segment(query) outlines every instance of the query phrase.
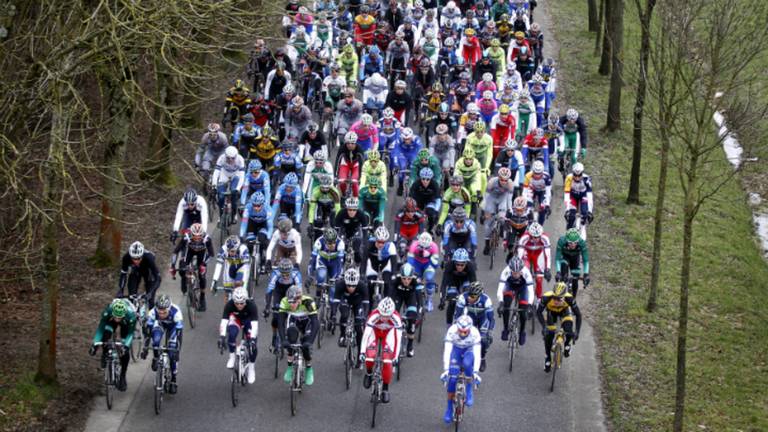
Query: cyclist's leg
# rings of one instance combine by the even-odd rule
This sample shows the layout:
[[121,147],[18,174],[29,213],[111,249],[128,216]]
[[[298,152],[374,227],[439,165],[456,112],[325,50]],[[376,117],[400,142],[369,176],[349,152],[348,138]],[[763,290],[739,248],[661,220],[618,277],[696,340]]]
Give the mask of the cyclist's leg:
[[328,269],[325,261],[318,257],[318,260],[315,271],[316,271],[317,286],[315,296],[318,297],[321,295],[321,290],[320,285],[326,282],[328,278]]
[[555,334],[557,317],[554,313],[548,312],[547,314],[544,341],[545,352],[547,361],[551,361],[551,350]]

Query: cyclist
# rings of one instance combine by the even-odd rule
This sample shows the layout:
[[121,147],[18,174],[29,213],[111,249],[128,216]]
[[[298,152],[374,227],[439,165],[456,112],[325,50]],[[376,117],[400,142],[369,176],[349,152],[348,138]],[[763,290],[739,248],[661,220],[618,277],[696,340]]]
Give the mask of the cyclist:
[[283,182],[277,190],[272,205],[272,214],[277,215],[284,216],[292,219],[297,226],[300,226],[302,217],[303,198],[302,193],[298,186],[298,178],[296,173],[290,172],[284,177]]
[[[501,47],[501,43],[499,39],[493,36],[490,41],[490,45],[485,52],[488,57],[491,61],[490,63],[494,65],[496,74],[494,75],[501,75],[502,71],[506,70],[506,54],[504,48]],[[488,21],[486,25],[490,26],[495,23],[492,21]],[[495,31],[491,34],[495,36]],[[493,25],[494,29],[495,30],[495,25]]]
[[[486,188],[483,203],[485,226],[484,224],[485,244],[483,254],[490,255],[490,240],[493,218],[497,215],[506,215],[514,193],[514,183],[510,180],[511,174],[511,170],[503,166],[499,171],[497,177],[491,178]],[[499,236],[503,233],[499,231]]]
[[[263,317],[268,318],[273,311],[277,312],[281,301],[285,296],[290,287],[296,285],[301,286],[302,280],[301,272],[296,268],[291,260],[287,258],[280,258],[277,262],[277,267],[272,270],[265,292],[265,308],[263,312]],[[271,349],[277,349],[278,337],[277,327],[278,323],[278,317],[277,313],[272,316],[271,323],[273,334]]]
[[229,355],[226,367],[230,369],[234,368],[236,360],[235,354],[237,337],[242,329],[243,339],[248,355],[248,360],[246,366],[248,383],[252,385],[255,381],[255,363],[257,355],[258,320],[258,310],[254,300],[248,298],[248,291],[241,287],[234,290],[232,294],[232,299],[228,301],[224,307],[219,327],[219,346],[223,347],[226,343]]
[[522,79],[519,72],[516,69],[516,63],[507,63],[505,72],[503,74],[499,74],[497,80],[497,85],[504,90],[508,88],[516,91],[522,89],[523,87]]
[[346,79],[346,85],[350,86],[351,82],[357,78],[358,74],[359,63],[358,56],[355,52],[354,48],[351,44],[347,44],[342,48],[340,53],[336,56],[336,62],[340,67],[341,76]]
[[522,155],[527,167],[531,166],[532,161],[538,160],[542,160],[546,168],[549,169],[550,163],[549,143],[544,131],[541,127],[537,127],[527,135],[524,138],[522,150]]
[[425,147],[420,149],[412,163],[410,169],[410,176],[409,180],[411,185],[415,183],[420,178],[421,170],[424,168],[428,168],[432,171],[434,179],[439,189],[442,185],[442,174],[441,163],[439,159],[431,154],[428,148]]
[[456,312],[456,300],[471,284],[477,280],[476,267],[475,263],[471,261],[469,252],[463,248],[458,248],[453,251],[452,258],[446,265],[441,284],[439,309],[442,310],[446,309],[446,324],[449,326],[453,323]]
[[263,165],[259,159],[252,159],[248,165],[248,174],[245,178],[244,183],[240,197],[240,204],[244,209],[246,204],[255,192],[261,192],[264,197],[271,197],[271,184],[270,175],[263,169]]
[[[89,352],[92,357],[96,354],[98,347],[98,343],[109,341],[115,332],[119,330],[124,349],[118,353],[121,366],[120,376],[116,387],[120,391],[125,391],[127,387],[126,378],[127,371],[130,360],[130,350],[127,348],[131,345],[136,324],[136,312],[130,302],[125,299],[118,298],[113,300],[102,312]],[[101,367],[106,368],[107,352],[102,349]]]
[[281,151],[275,155],[273,162],[274,167],[280,170],[276,173],[272,173],[275,175],[275,181],[284,180],[288,173],[293,173],[299,176],[301,171],[304,167],[304,165],[299,154],[295,153],[295,148],[294,137],[290,136],[281,146]]
[[477,230],[474,221],[467,219],[467,211],[462,207],[458,205],[451,214],[451,218],[446,224],[443,233],[442,245],[443,251],[446,257],[452,256],[458,248],[464,248],[473,260],[477,249]]
[[[180,347],[182,339],[183,325],[183,316],[178,306],[172,303],[170,297],[166,294],[162,294],[158,296],[155,306],[147,313],[146,330],[146,334],[151,335],[151,341],[153,352],[151,367],[153,371],[157,371],[158,367],[159,353],[159,349],[164,335],[168,345],[171,371],[171,379],[168,390],[169,394],[175,394],[177,391],[177,367],[180,355]],[[141,354],[142,359],[147,358],[147,348],[146,344],[150,342],[147,338]]]
[[479,161],[475,156],[475,151],[470,146],[466,146],[461,157],[456,163],[455,172],[462,177],[464,186],[470,194],[470,201],[465,202],[480,202],[486,175]]
[[493,118],[490,123],[491,134],[493,143],[493,157],[497,158],[501,151],[509,141],[514,139],[516,127],[516,120],[510,109],[509,105],[501,104],[499,107],[498,112]]
[[216,123],[210,123],[207,128],[207,132],[202,136],[201,141],[195,156],[195,168],[200,170],[203,177],[207,182],[211,169],[211,165],[215,163],[228,146],[228,140],[225,133],[221,132],[221,126]]
[[[240,119],[241,116],[245,115],[251,102],[250,91],[242,80],[238,79],[234,81],[234,85],[230,88],[226,94],[222,123],[229,121],[233,128]],[[235,110],[238,111],[236,115],[230,113]]]
[[377,149],[379,144],[379,134],[378,127],[373,123],[373,119],[371,115],[367,113],[361,115],[361,119],[350,126],[349,131],[353,132],[357,134],[357,143],[362,152],[366,152],[371,149]]
[[397,214],[395,218],[395,223],[394,228],[398,250],[398,254],[401,258],[405,257],[407,248],[420,232],[424,230],[426,219],[424,213],[420,211],[415,200],[411,197],[405,198],[405,204]]
[[348,132],[353,124],[360,120],[363,112],[363,105],[361,101],[355,98],[355,90],[348,86],[344,91],[344,98],[336,105],[336,112],[335,127],[337,132],[337,136],[344,137]]
[[239,233],[241,238],[246,239],[248,249],[250,254],[253,255],[253,241],[257,239],[261,246],[259,249],[261,268],[257,269],[262,275],[264,271],[263,265],[266,261],[266,247],[273,235],[273,214],[270,206],[266,205],[266,198],[264,194],[260,192],[256,192],[251,197],[243,212]]
[[468,190],[463,187],[464,180],[461,174],[457,174],[449,177],[449,188],[443,192],[442,207],[438,223],[438,228],[442,227],[450,212],[451,213],[458,207],[464,207],[468,215],[471,211],[471,202],[472,198]]
[[509,337],[509,322],[511,305],[515,297],[518,301],[519,332],[518,339],[519,345],[524,345],[526,340],[526,333],[527,307],[533,299],[533,279],[529,270],[518,256],[514,256],[509,260],[507,265],[502,272],[500,276],[497,294],[499,316],[503,318],[503,328],[501,338],[503,341],[507,341]]
[[578,162],[572,166],[572,173],[566,177],[564,185],[564,198],[566,210],[565,216],[567,223],[567,228],[574,228],[577,213],[580,213],[582,226],[592,222],[593,218],[593,197],[591,177],[584,173],[584,167],[582,163]]
[[259,128],[254,125],[254,116],[249,112],[242,116],[242,123],[237,125],[232,136],[232,145],[238,148],[240,153],[244,158],[248,158],[259,134]]
[[171,258],[170,273],[175,276],[178,254],[183,253],[182,258],[180,271],[181,279],[180,283],[182,293],[186,295],[187,291],[185,272],[187,268],[196,258],[198,267],[198,278],[200,286],[199,311],[206,311],[206,306],[205,291],[207,263],[208,259],[215,254],[211,239],[210,238],[201,224],[196,223],[191,226],[189,231],[174,249]]
[[[357,143],[357,133],[350,131],[344,137],[344,148],[339,151],[336,160],[336,170],[341,192],[343,196],[348,196],[350,192],[351,195],[357,197],[359,193],[359,185],[360,171],[364,162],[364,155]],[[351,183],[351,190],[348,194],[348,189]]]
[[586,157],[587,140],[588,140],[586,124],[575,109],[571,108],[566,111],[566,115],[560,117],[558,123],[564,132],[565,140],[565,144],[572,152],[572,160],[575,164],[578,153],[581,160]]
[[427,291],[427,301],[426,305],[428,313],[433,310],[433,305],[431,297],[435,290],[436,283],[435,278],[436,269],[439,264],[439,248],[432,240],[431,234],[427,232],[423,232],[418,236],[416,241],[412,242],[408,250],[408,257],[407,262],[413,266],[418,276],[424,281]]
[[390,399],[389,392],[389,387],[392,377],[392,363],[396,360],[399,353],[402,335],[402,321],[400,315],[395,309],[395,302],[389,297],[384,297],[376,309],[368,316],[364,333],[362,339],[361,347],[365,347],[365,353],[361,352],[360,358],[365,360],[366,371],[363,382],[364,388],[369,389],[372,383],[372,374],[375,360],[378,355],[378,345],[381,345],[382,368],[381,375],[383,386],[381,394],[382,403],[389,403]]
[[520,141],[531,132],[535,130],[537,126],[535,113],[536,111],[535,106],[530,98],[529,91],[525,88],[518,91],[517,114],[516,116],[517,120],[516,134],[515,138]]
[[213,277],[212,291],[215,292],[219,289],[218,282],[223,275],[222,287],[226,288],[235,288],[241,286],[247,289],[249,277],[250,255],[246,245],[241,244],[238,235],[231,235],[225,241],[217,257],[217,262]]
[[385,101],[385,107],[392,109],[395,119],[399,121],[401,125],[406,125],[409,117],[409,112],[413,104],[410,94],[406,92],[407,83],[403,80],[396,80],[394,86],[394,92],[389,92]]
[[529,226],[533,221],[533,214],[527,203],[527,199],[523,196],[519,196],[514,199],[511,209],[507,213],[506,217],[507,227],[506,247],[508,251],[507,260],[517,253],[517,244],[519,240],[526,232]]
[[379,145],[381,153],[391,154],[395,144],[400,138],[401,123],[395,118],[395,112],[393,108],[387,106],[383,111],[382,117],[379,121]]
[[366,152],[366,160],[363,164],[362,169],[361,183],[364,187],[368,185],[369,180],[376,179],[378,180],[379,185],[386,197],[387,173],[387,168],[380,158],[380,154],[378,150],[373,149]]
[[341,68],[338,63],[332,63],[330,67],[331,73],[323,79],[324,102],[325,110],[332,110],[336,108],[341,100],[347,85],[346,79],[339,74]]
[[363,211],[368,215],[374,226],[380,226],[383,224],[385,214],[387,198],[386,192],[380,187],[380,179],[377,177],[368,178],[367,186],[360,192],[359,199],[362,204]]
[[[328,227],[323,231],[323,235],[314,241],[308,272],[310,276],[315,278],[317,283],[317,289],[315,296],[320,297],[321,293],[320,291],[321,285],[332,280],[337,280],[342,271],[345,254],[345,245],[343,239],[340,239],[335,229]],[[334,298],[334,285],[330,285],[329,295]]]
[[[383,80],[383,88],[386,89],[388,85],[385,79],[380,75],[384,73],[384,64],[379,47],[374,44],[363,57],[360,63],[359,74],[358,80],[361,82],[365,82],[369,78],[378,74],[378,79]],[[369,101],[365,100],[366,104]]]
[[261,130],[261,134],[257,139],[257,143],[255,147],[255,155],[269,174],[274,168],[273,163],[275,156],[279,150],[279,139],[268,123]]
[[252,103],[249,112],[254,118],[254,123],[259,128],[263,128],[271,119],[273,114],[272,110],[273,106],[270,102],[266,100],[262,94],[257,92],[252,97]]
[[369,218],[365,213],[359,211],[359,199],[354,197],[349,197],[345,202],[345,209],[338,212],[334,220],[334,227],[339,229],[347,245],[351,245],[354,255],[354,262],[358,264],[361,262],[361,248],[363,232],[369,225]]
[[[476,100],[476,104],[480,112],[483,126],[490,124],[494,116],[496,115],[498,106],[496,101],[494,98],[494,92],[490,90],[487,90],[482,93],[482,97]],[[491,142],[491,148],[492,146],[492,138],[488,135],[487,135]],[[491,80],[489,83],[495,86]]]
[[[555,335],[556,325],[558,318],[562,320],[562,328],[565,334],[564,349],[563,355],[569,358],[571,347],[571,341],[577,340],[581,326],[581,313],[575,299],[568,290],[564,282],[560,282],[555,285],[552,291],[545,292],[537,309],[537,317],[543,329],[545,350],[546,355],[545,362],[545,372],[551,371],[551,350]],[[575,315],[576,326],[575,333],[573,326],[574,317]],[[547,317],[545,322],[544,311],[547,311]]]
[[400,268],[399,274],[395,277],[392,288],[387,295],[395,301],[395,310],[399,312],[405,306],[405,314],[407,340],[406,353],[407,357],[414,357],[414,352],[413,343],[418,315],[418,311],[423,307],[421,299],[424,287],[419,282],[416,277],[414,267],[405,262]]
[[372,282],[378,278],[383,281],[384,285],[380,287],[381,291],[377,294],[381,297],[388,293],[391,282],[393,278],[392,276],[398,269],[398,260],[397,249],[394,243],[390,241],[390,234],[386,227],[380,225],[374,232],[367,242],[366,249],[367,257],[365,269],[365,276],[370,288],[369,291],[373,305],[378,300]]
[[354,325],[355,337],[358,342],[358,350],[360,349],[363,333],[363,324],[364,320],[368,315],[370,304],[369,300],[370,295],[366,284],[360,281],[360,274],[357,268],[351,267],[345,271],[343,277],[337,280],[334,287],[331,303],[331,321],[334,322],[337,312],[340,307],[340,321],[339,319],[340,332],[338,343],[339,347],[346,347],[346,324],[350,313],[354,313]]
[[469,315],[473,320],[474,324],[479,330],[482,338],[481,361],[479,371],[484,372],[486,368],[486,354],[493,340],[492,334],[495,324],[494,311],[490,297],[483,292],[483,284],[477,280],[469,284],[468,290],[458,296],[456,303],[455,319],[463,315]]
[[447,381],[447,406],[443,419],[448,425],[453,419],[453,406],[458,374],[462,371],[467,378],[465,405],[470,406],[474,405],[473,386],[475,382],[480,383],[481,379],[477,372],[481,364],[481,334],[473,324],[473,320],[468,316],[461,316],[449,328],[445,337],[443,360],[443,367],[444,371],[441,376],[441,380]]
[[268,100],[273,101],[277,100],[286,85],[291,83],[291,72],[286,68],[287,64],[282,61],[277,61],[274,68],[267,75],[264,92]]
[[333,180],[330,175],[324,174],[320,179],[319,186],[313,190],[309,200],[308,219],[308,231],[313,239],[316,230],[320,230],[324,226],[326,226],[326,221],[329,226],[335,215],[340,209],[341,194],[333,185]]
[[481,57],[482,53],[482,47],[476,35],[476,32],[474,28],[469,27],[464,29],[464,33],[461,39],[459,50],[466,64],[473,68]]
[[[229,146],[217,161],[213,175],[211,179],[211,185],[217,189],[217,193],[220,216],[222,216],[225,204],[225,194],[229,193],[235,196],[239,195],[243,185],[244,181],[245,161],[234,146]],[[233,215],[237,213],[237,199],[231,199]]]
[[578,282],[580,276],[583,277],[585,287],[589,285],[590,281],[589,272],[589,253],[586,241],[580,235],[577,229],[570,227],[565,234],[559,238],[557,243],[555,260],[557,272],[556,277],[556,281],[563,281],[569,276],[565,274],[566,266],[572,277],[570,290],[575,300],[579,289]]
[[539,202],[538,223],[543,224],[547,217],[550,211],[551,187],[551,178],[546,170],[543,161],[538,160],[533,162],[531,171],[526,174],[524,184],[524,191],[528,204],[531,209],[535,209],[535,201]]
[[175,243],[178,236],[179,231],[187,231],[192,224],[199,223],[202,225],[204,230],[207,230],[208,216],[208,208],[205,199],[197,194],[193,188],[189,188],[185,192],[182,199],[178,203],[172,231],[170,238],[172,243]]
[[535,73],[528,84],[530,96],[536,108],[537,124],[541,127],[546,123],[545,118],[546,120],[550,107],[548,104],[547,91],[547,84],[539,73]]
[[303,254],[301,236],[297,230],[293,228],[293,224],[289,218],[279,218],[277,224],[278,230],[272,236],[266,252],[268,267],[270,266],[272,261],[276,261],[283,257],[291,259],[296,267],[302,262]]
[[518,256],[523,259],[529,269],[536,279],[536,299],[540,298],[542,291],[542,275],[548,282],[551,278],[551,266],[550,249],[551,249],[549,237],[544,233],[541,225],[533,221],[529,226],[526,233],[520,239],[518,243]]
[[316,188],[320,185],[320,181],[323,176],[330,176],[331,182],[333,181],[333,167],[323,151],[318,150],[313,153],[313,160],[307,164],[303,179],[303,185],[302,189],[304,192],[305,200],[310,201],[312,195]]
[[427,167],[422,167],[419,173],[419,181],[413,183],[410,188],[410,196],[415,200],[418,207],[424,209],[428,220],[428,232],[432,230],[438,218],[438,211],[441,207],[441,197],[440,186],[438,182],[434,177],[433,170]]
[[[474,150],[481,167],[487,176],[493,163],[493,139],[486,132],[486,124],[482,121],[478,121],[474,123],[473,128],[474,133],[469,135],[467,138],[465,148],[470,148]],[[484,183],[482,187],[486,187]]]
[[522,190],[522,187],[525,176],[525,166],[522,154],[518,149],[518,145],[514,138],[510,138],[507,142],[503,150],[498,155],[495,160],[494,167],[494,171],[496,172],[503,167],[509,168],[512,174],[511,179],[515,188],[514,196],[519,196]]
[[312,297],[303,294],[301,285],[295,285],[288,289],[286,296],[280,302],[278,321],[281,340],[287,352],[287,368],[283,377],[284,381],[290,383],[293,378],[293,372],[294,350],[291,345],[298,343],[301,336],[301,350],[306,363],[304,381],[306,385],[311,386],[314,381],[314,372],[312,366],[311,348],[319,328],[319,323],[317,315],[317,307]]
[[[455,164],[456,154],[455,142],[453,138],[449,133],[449,125],[441,123],[436,125],[434,128],[436,134],[430,138],[429,150],[431,157],[439,161],[441,168],[441,178],[446,179],[451,175]],[[444,182],[440,182],[441,188]]]
[[116,298],[122,298],[127,284],[128,295],[133,295],[138,293],[139,284],[143,279],[146,292],[147,305],[151,308],[154,304],[155,291],[159,288],[161,281],[161,277],[157,267],[154,253],[146,250],[141,242],[135,241],[130,245],[127,253],[123,255],[121,262],[121,268],[117,293]]
[[437,114],[430,123],[428,130],[440,134],[437,131],[441,124],[447,126],[446,133],[455,147],[456,144],[455,136],[458,129],[458,124],[456,120],[456,116],[450,112],[450,108],[448,102],[442,102],[439,107]]

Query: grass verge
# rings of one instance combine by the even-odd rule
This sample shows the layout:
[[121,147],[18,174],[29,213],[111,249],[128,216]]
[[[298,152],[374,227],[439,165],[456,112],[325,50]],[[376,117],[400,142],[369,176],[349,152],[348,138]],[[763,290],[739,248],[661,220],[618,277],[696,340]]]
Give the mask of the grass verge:
[[[608,135],[598,131],[604,124],[609,80],[596,74],[599,58],[593,56],[594,34],[587,33],[587,1],[552,0],[548,2],[561,48],[559,55],[563,97],[569,106],[575,106],[587,118],[591,132],[587,171],[593,175],[596,191],[596,223],[591,226],[590,246],[594,261],[590,303],[586,310],[597,327],[607,415],[615,432],[671,430],[673,414],[677,319],[682,228],[682,193],[675,168],[670,166],[665,213],[659,310],[651,315],[644,310],[649,283],[654,211],[659,164],[657,136],[649,129],[645,134],[641,197],[645,205],[629,206],[625,203],[631,159],[631,115],[634,103],[634,82],[640,31],[633,2],[625,2],[625,82],[622,109],[624,116],[623,131]],[[694,227],[693,270],[690,303],[686,430],[743,431],[768,431],[768,311],[760,305],[768,283],[768,268],[755,242],[750,209],[739,179],[734,179],[702,209]],[[720,163],[722,170],[731,169],[723,157]]]

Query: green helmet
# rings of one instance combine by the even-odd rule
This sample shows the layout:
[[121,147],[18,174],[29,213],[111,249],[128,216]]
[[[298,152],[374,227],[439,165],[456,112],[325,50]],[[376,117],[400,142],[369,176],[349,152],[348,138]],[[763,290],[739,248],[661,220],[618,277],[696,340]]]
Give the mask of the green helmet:
[[429,150],[425,149],[420,149],[417,155],[418,160],[419,159],[428,159],[430,156]]
[[120,299],[113,300],[111,307],[111,313],[113,317],[118,318],[123,318],[127,315],[128,308],[124,300]]
[[466,159],[471,159],[475,158],[476,155],[474,149],[470,148],[472,147],[467,146],[463,151],[462,156]]
[[380,160],[380,154],[378,150],[372,149],[366,152],[367,159],[370,160]]
[[377,177],[371,177],[367,179],[367,183],[369,187],[377,187],[377,188],[381,186],[381,182],[379,177],[375,176]]
[[565,236],[565,240],[570,243],[574,243],[580,241],[581,237],[578,229],[574,228],[571,228],[566,231]]

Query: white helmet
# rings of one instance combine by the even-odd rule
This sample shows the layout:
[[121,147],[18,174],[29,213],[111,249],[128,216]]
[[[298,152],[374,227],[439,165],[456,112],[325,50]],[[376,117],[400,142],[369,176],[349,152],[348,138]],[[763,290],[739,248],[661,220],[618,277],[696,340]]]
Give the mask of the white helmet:
[[360,275],[359,271],[355,268],[348,268],[344,273],[344,283],[347,285],[357,285],[360,279]]
[[528,228],[527,233],[532,237],[538,238],[539,236],[540,238],[543,233],[543,228],[539,223],[535,222],[533,222]]
[[129,254],[131,258],[136,259],[141,258],[143,255],[145,251],[144,245],[140,242],[136,241],[130,245],[129,250]]
[[535,160],[532,166],[532,172],[536,174],[540,174],[544,172],[544,163],[540,160]]
[[345,143],[356,143],[358,139],[358,137],[356,133],[352,131],[349,131],[345,136],[345,140],[344,138]]
[[473,321],[471,317],[467,315],[462,315],[456,320],[456,324],[457,328],[460,332],[469,332],[473,326]]
[[427,232],[422,232],[418,237],[418,243],[420,247],[425,248],[429,247],[430,246],[432,242],[432,238],[431,234]]
[[370,126],[373,120],[372,116],[370,114],[366,113],[364,113],[361,117],[361,121],[363,125],[368,126]]
[[407,127],[403,129],[401,133],[401,138],[404,139],[409,139],[413,138],[414,134],[412,129]]
[[571,121],[575,121],[578,119],[579,115],[578,111],[572,108],[571,108],[566,111],[566,115],[567,119]]
[[483,92],[483,98],[487,100],[489,100],[493,98],[493,92],[489,90],[487,90]]
[[489,82],[493,80],[493,76],[491,73],[487,72],[485,73],[483,73],[482,78],[483,81]]
[[248,294],[247,290],[243,287],[238,287],[233,291],[232,296],[232,300],[236,303],[245,303],[248,298]]
[[228,146],[225,150],[225,156],[228,158],[234,158],[237,156],[238,152],[237,148],[233,146]]
[[386,297],[382,299],[377,308],[378,311],[381,316],[388,317],[392,316],[395,310],[395,304],[391,297]]
[[379,227],[375,229],[374,236],[376,241],[386,241],[390,238],[390,234],[386,227],[382,226]]
[[479,108],[474,102],[467,104],[467,112],[470,114],[479,114]]
[[579,175],[583,174],[584,170],[584,167],[582,163],[578,162],[572,166],[572,173],[575,175]]

